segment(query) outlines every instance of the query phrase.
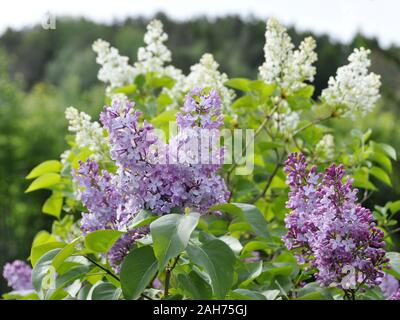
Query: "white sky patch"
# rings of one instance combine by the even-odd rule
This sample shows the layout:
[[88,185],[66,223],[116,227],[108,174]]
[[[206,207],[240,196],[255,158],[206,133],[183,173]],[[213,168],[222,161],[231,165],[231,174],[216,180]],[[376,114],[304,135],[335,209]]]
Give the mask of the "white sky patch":
[[335,39],[347,42],[359,31],[370,37],[377,37],[382,46],[388,46],[392,44],[400,45],[400,20],[398,16],[400,12],[400,0],[337,0],[333,1],[319,0],[205,0],[198,1],[180,0],[124,0],[110,1],[88,0],[64,0],[60,1],[48,0],[33,1],[25,0],[13,0],[0,3],[0,34],[8,27],[20,29],[26,26],[31,26],[42,21],[48,12],[56,16],[72,16],[79,17],[83,16],[99,22],[111,23],[115,20],[121,20],[127,17],[144,16],[150,17],[157,12],[163,12],[172,18],[184,20],[201,15],[205,15],[209,17],[225,16],[231,14],[238,14],[244,17],[254,16],[261,19],[266,19],[271,16],[276,17],[282,23],[286,25],[293,25],[300,30],[310,30],[317,33],[327,33]]

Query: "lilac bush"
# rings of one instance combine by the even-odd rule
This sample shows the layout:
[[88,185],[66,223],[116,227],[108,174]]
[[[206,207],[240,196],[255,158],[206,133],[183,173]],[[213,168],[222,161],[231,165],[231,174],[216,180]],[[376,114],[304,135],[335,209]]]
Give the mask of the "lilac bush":
[[[312,83],[316,74],[316,41],[310,37],[303,40],[297,50],[285,28],[272,18],[266,25],[264,53],[265,59],[257,79],[230,78],[218,70],[218,64],[210,53],[205,53],[188,75],[171,65],[172,57],[166,43],[168,38],[160,21],[151,21],[144,38],[145,46],[138,50],[138,60],[132,64],[107,42],[98,39],[93,46],[101,68],[98,76],[105,84],[106,105],[100,113],[98,121],[72,107],[65,110],[70,132],[69,147],[58,160],[47,161],[34,168],[27,178],[34,179],[27,192],[45,188],[52,191],[42,210],[56,218],[51,232],[41,231],[33,241],[30,258],[33,269],[21,262],[6,265],[4,275],[14,290],[32,289],[31,272],[35,287],[31,297],[38,299],[92,299],[96,298],[162,300],[173,296],[185,299],[399,299],[400,253],[396,252],[396,215],[400,210],[400,200],[372,206],[370,196],[382,183],[391,188],[392,160],[397,160],[396,149],[371,140],[371,132],[352,131],[343,135],[335,124],[340,121],[348,121],[371,112],[379,98],[380,77],[370,72],[369,51],[362,48],[353,50],[348,65],[339,68],[335,78],[331,78],[320,97],[316,97]],[[4,298],[27,297],[13,294]],[[166,126],[171,129],[166,139]]]

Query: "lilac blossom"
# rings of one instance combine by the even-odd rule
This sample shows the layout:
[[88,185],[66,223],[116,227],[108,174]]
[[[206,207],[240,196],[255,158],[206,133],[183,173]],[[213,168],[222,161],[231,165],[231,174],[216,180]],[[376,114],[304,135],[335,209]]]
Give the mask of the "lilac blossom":
[[[322,286],[336,286],[343,289],[348,289],[349,281],[352,289],[358,289],[363,283],[371,287],[379,284],[383,275],[382,266],[389,261],[385,257],[383,232],[375,226],[371,212],[357,203],[357,189],[352,189],[352,180],[348,177],[344,178],[345,174],[343,165],[337,166],[333,164],[323,173],[318,173],[315,166],[310,169],[304,155],[293,153],[287,159],[285,169],[287,176],[287,183],[290,187],[289,198],[286,206],[292,211],[285,218],[286,227],[288,231],[283,240],[289,250],[296,250],[296,255],[299,263],[307,263],[317,270],[315,277]],[[349,274],[353,275],[353,280],[349,279]]]
[[[160,141],[155,134],[152,126],[145,121],[140,121],[141,113],[135,109],[133,103],[115,99],[101,114],[100,119],[107,132],[110,146],[110,154],[117,167],[115,173],[100,170],[96,162],[89,160],[85,163],[81,162],[78,170],[73,173],[79,188],[79,195],[88,212],[83,214],[81,225],[83,232],[89,232],[101,229],[113,229],[129,232],[122,236],[110,251],[108,257],[115,270],[136,240],[148,232],[147,230],[128,230],[130,222],[140,210],[145,209],[157,215],[167,214],[173,211],[184,212],[185,208],[205,214],[214,204],[226,202],[229,196],[224,180],[218,175],[223,159],[223,149],[213,142],[219,142],[219,128],[223,125],[221,111],[221,100],[215,90],[207,91],[196,88],[189,93],[177,118],[179,133],[172,137],[169,144]],[[209,130],[207,148],[199,147],[195,142],[202,139],[203,130]],[[197,151],[202,160],[207,159],[206,163],[191,163],[190,159],[192,151]]]
[[387,299],[394,295],[400,288],[399,287],[399,281],[393,276],[387,273],[385,273],[381,280],[381,282],[379,286],[385,298]]
[[397,291],[397,292],[392,295],[388,300],[400,300],[400,289],[398,290]]
[[108,252],[108,256],[109,262],[115,271],[119,273],[120,269],[120,265],[125,256],[128,254],[131,248],[135,243],[139,239],[143,237],[144,235],[148,233],[148,228],[139,228],[134,230],[130,230],[128,233],[122,235]]
[[15,290],[29,290],[33,289],[32,281],[31,277],[32,273],[32,269],[28,264],[20,260],[16,260],[12,262],[5,264],[3,270],[3,276],[7,281],[8,286]]
[[92,160],[87,160],[84,164],[81,160],[80,165],[78,170],[74,172],[74,178],[80,187],[84,188],[85,192],[80,192],[80,198],[88,210],[90,212],[82,214],[81,228],[84,233],[90,232],[101,229],[115,229],[117,221],[117,211],[120,205],[121,199],[121,195],[112,182],[113,176],[105,170],[100,171],[97,163]]

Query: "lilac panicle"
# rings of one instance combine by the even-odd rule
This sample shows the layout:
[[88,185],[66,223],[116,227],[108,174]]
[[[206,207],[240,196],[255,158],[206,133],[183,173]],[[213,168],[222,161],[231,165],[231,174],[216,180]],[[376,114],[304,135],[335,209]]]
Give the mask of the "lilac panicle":
[[85,205],[89,212],[82,214],[81,228],[84,233],[102,229],[115,229],[117,218],[117,210],[120,206],[121,196],[112,182],[113,176],[105,170],[103,169],[100,174],[98,164],[92,160],[88,160],[85,162],[80,161],[78,170],[74,172],[74,179],[81,188],[84,188],[84,191],[80,192],[80,198],[83,204]]
[[[210,160],[205,164],[201,163],[194,164],[185,160],[190,158],[190,148],[194,138],[201,139],[200,131],[205,129],[214,131],[207,137],[214,141],[219,141],[219,129],[222,125],[221,102],[216,91],[205,92],[201,89],[194,89],[187,96],[183,107],[177,117],[179,132],[176,137],[172,137],[169,145],[158,140],[151,125],[145,121],[140,123],[141,113],[134,109],[134,103],[116,99],[101,113],[100,120],[108,132],[111,157],[118,167],[114,175],[104,170],[100,171],[97,163],[89,160],[85,163],[81,162],[78,170],[74,172],[75,180],[79,187],[79,196],[89,212],[83,214],[81,225],[84,232],[89,232],[101,229],[114,229],[129,232],[120,238],[109,253],[109,260],[115,268],[127,253],[136,240],[148,232],[147,230],[128,230],[129,223],[141,209],[148,210],[157,215],[169,214],[172,210],[183,212],[187,208],[204,214],[214,204],[226,202],[229,195],[224,180],[217,174],[222,164],[223,154],[222,148],[216,148],[216,152],[210,152],[210,148],[206,149],[198,149],[201,158]],[[177,150],[179,157],[175,156],[171,150]],[[184,161],[174,161],[183,155]],[[195,134],[188,135],[187,130],[192,130]]]
[[396,293],[399,289],[399,281],[393,276],[387,273],[385,273],[383,279],[382,277],[381,282],[379,286],[385,298],[389,298],[396,294]]
[[119,273],[120,269],[120,265],[125,256],[128,254],[131,248],[135,243],[139,239],[148,233],[148,228],[139,228],[134,230],[130,230],[128,233],[122,235],[108,252],[108,256],[109,262],[115,271]]
[[182,129],[196,127],[206,129],[219,129],[223,124],[223,116],[221,113],[221,100],[216,90],[212,89],[207,93],[204,89],[196,87],[186,95],[183,107],[181,109],[181,113],[177,113],[177,124]]
[[392,295],[388,300],[400,300],[400,289],[398,289],[397,292]]
[[357,203],[357,189],[352,189],[352,181],[347,176],[344,180],[345,173],[343,165],[337,166],[333,164],[327,169],[324,174],[318,173],[316,167],[308,168],[308,163],[302,154],[292,153],[287,159],[285,169],[287,176],[287,183],[290,188],[287,206],[291,211],[285,218],[286,227],[288,231],[283,240],[289,250],[295,250],[299,263],[308,263],[317,269],[315,276],[318,282],[325,287],[333,285],[344,289],[343,284],[348,271],[354,270],[354,285],[363,283],[369,286],[378,285],[383,274],[382,266],[389,261],[385,257],[383,232],[375,226],[371,212]]
[[12,262],[5,264],[3,270],[3,276],[7,281],[8,286],[15,290],[29,290],[33,289],[32,280],[31,275],[32,277],[32,269],[28,264],[20,260],[16,260]]

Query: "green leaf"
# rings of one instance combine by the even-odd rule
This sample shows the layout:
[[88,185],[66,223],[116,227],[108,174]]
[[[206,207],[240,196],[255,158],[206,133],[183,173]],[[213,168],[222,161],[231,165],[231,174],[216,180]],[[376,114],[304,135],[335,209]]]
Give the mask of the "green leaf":
[[263,273],[267,273],[276,276],[276,275],[280,275],[286,277],[293,276],[297,274],[299,270],[297,263],[283,262],[268,262],[264,263],[264,269]]
[[50,241],[52,242],[40,243],[42,244],[33,245],[31,251],[30,258],[32,266],[35,266],[40,258],[45,254],[50,251],[56,249],[65,247],[65,243],[57,241]]
[[254,98],[251,96],[246,96],[243,96],[234,101],[234,102],[232,105],[232,109],[236,110],[237,109],[241,109],[252,108],[256,106]]
[[370,155],[370,159],[378,163],[386,169],[388,173],[391,173],[392,171],[392,165],[391,161],[385,154],[378,152],[374,152]]
[[239,254],[243,248],[242,244],[240,242],[237,238],[231,236],[225,235],[220,237],[219,238],[219,239],[225,242],[231,249],[235,254]]
[[257,143],[259,147],[263,150],[276,149],[283,148],[285,145],[283,143],[279,143],[271,141],[262,141]]
[[157,257],[159,270],[160,272],[165,267],[170,259],[176,256],[184,250],[188,244],[191,234],[196,227],[200,216],[198,213],[190,213],[189,215],[169,214],[161,217],[150,224],[150,231],[153,239],[155,256]]
[[238,272],[238,285],[241,286],[246,286],[250,283],[262,273],[263,265],[262,261],[258,261],[260,262],[243,262],[239,268],[237,272]]
[[26,291],[27,290],[23,290],[21,291],[13,291],[6,293],[2,295],[2,299],[7,300],[39,300],[39,296],[32,290]]
[[392,214],[395,214],[400,211],[400,200],[393,202],[389,204],[389,208]]
[[226,234],[227,230],[229,226],[229,222],[228,221],[219,219],[212,222],[208,225],[208,232],[212,234],[217,236]]
[[153,77],[153,76],[148,79],[147,80],[147,85],[149,85],[151,87],[158,88],[165,87],[170,89],[174,86],[175,82],[175,80],[171,78],[166,76],[162,77]]
[[250,225],[257,235],[271,242],[271,237],[268,230],[268,226],[267,222],[265,218],[258,208],[253,205],[241,203],[228,203],[226,204],[220,204],[216,205],[209,209],[210,212],[217,211],[221,211],[229,213],[238,216],[246,221]]
[[192,271],[188,274],[178,274],[177,278],[179,284],[187,293],[192,299],[199,300],[207,300],[211,299],[212,295],[212,290],[208,283],[194,271]]
[[112,284],[108,282],[99,282],[91,288],[90,292],[88,294],[88,300],[118,300],[118,299],[121,294],[121,289],[116,287]]
[[55,282],[54,289],[52,288],[45,293],[45,299],[52,300],[61,300],[68,294],[62,289],[71,284],[76,280],[84,277],[89,271],[90,267],[86,265],[78,265],[70,268],[62,274],[57,276]]
[[400,253],[396,252],[387,252],[386,255],[386,257],[390,259],[389,264],[389,265],[391,268],[384,271],[394,276],[398,279],[400,279]]
[[294,93],[295,96],[306,98],[311,98],[313,95],[314,91],[314,87],[312,85],[308,85],[304,87],[303,87]]
[[209,277],[211,286],[214,294],[218,299],[223,299],[232,286],[233,280],[233,275],[235,259],[235,256],[231,249],[222,240],[214,239],[200,246],[189,245],[187,248],[187,252],[191,261],[196,264],[204,268]]
[[375,185],[369,181],[368,180],[360,179],[355,178],[353,184],[354,187],[370,190],[377,191],[377,189]]
[[310,292],[305,294],[300,297],[299,297],[295,300],[326,300],[326,297],[320,292]]
[[37,178],[33,181],[25,192],[27,193],[33,191],[40,189],[49,188],[54,186],[60,183],[61,181],[61,177],[59,174],[55,173],[45,173]]
[[157,104],[161,107],[163,108],[173,103],[173,99],[166,93],[162,92],[157,98]]
[[139,298],[141,294],[156,274],[157,272],[157,260],[154,254],[153,249],[149,246],[145,246],[131,250],[122,263],[120,277],[122,291],[125,299],[131,300]]
[[311,99],[297,96],[291,96],[293,97],[289,97],[287,100],[292,110],[307,110],[311,108],[313,104],[312,100]]
[[223,204],[219,204],[212,206],[209,210],[209,212],[221,211],[235,215],[241,215],[243,212],[239,207],[233,204],[229,203],[225,203]]
[[253,80],[255,81],[251,81],[250,86],[251,90],[252,90],[258,93],[263,99],[267,98],[272,95],[276,88],[276,84],[268,84],[266,83],[262,80]]
[[47,173],[57,173],[61,171],[62,165],[60,161],[56,160],[49,160],[40,164],[31,170],[31,171],[26,177],[26,179],[32,179],[40,176]]
[[171,121],[175,121],[177,111],[175,110],[168,110],[159,114],[154,118],[151,120],[153,125],[156,127],[160,127],[167,124]]
[[267,300],[274,300],[279,297],[280,291],[278,290],[267,290],[262,292],[264,296],[265,296]]
[[142,89],[145,83],[146,83],[146,79],[145,75],[141,74],[140,74],[135,78],[134,83],[137,87],[137,88]]
[[232,78],[224,83],[224,85],[228,87],[246,92],[250,90],[250,86],[249,86],[251,81],[249,79],[243,78]]
[[263,294],[259,292],[246,289],[236,289],[230,292],[229,293],[229,298],[233,300],[266,300],[266,296]]
[[127,95],[132,94],[136,91],[137,87],[135,84],[131,84],[129,85],[123,86],[115,89],[114,88],[113,93],[122,93]]
[[42,208],[42,212],[53,216],[59,219],[62,209],[63,201],[63,197],[62,193],[57,192],[53,192],[51,196],[46,200]]
[[146,225],[160,217],[154,214],[150,211],[146,210],[141,210],[134,218],[131,222],[128,229],[132,229],[140,227]]
[[267,242],[261,241],[251,241],[247,243],[246,244],[243,249],[243,252],[251,252],[257,250],[265,250],[270,248],[270,247]]
[[353,181],[353,186],[359,188],[376,191],[377,189],[374,184],[369,181],[368,173],[368,169],[364,167],[357,170],[357,171],[353,173],[354,183]]
[[[39,297],[44,298],[44,294],[42,289],[44,284],[45,285],[44,289],[49,289],[54,284],[49,273],[53,268],[51,264],[53,259],[62,249],[53,249],[44,254],[38,261],[34,267],[32,271],[32,282],[33,286],[37,293],[38,293]],[[54,276],[55,275],[55,271],[53,271]]]
[[296,290],[297,292],[297,299],[295,300],[326,300],[333,299],[333,295],[334,291],[339,289],[334,288],[330,288],[322,287],[317,283],[315,282],[307,283],[307,284],[301,288]]
[[57,239],[54,235],[49,233],[49,232],[42,230],[35,235],[32,245],[32,247],[36,246],[49,242],[53,242],[57,241]]
[[389,186],[392,186],[391,180],[387,173],[385,171],[378,167],[372,167],[370,170],[371,175],[378,179]]
[[93,252],[100,253],[107,252],[114,244],[120,237],[124,232],[116,230],[96,230],[86,235],[84,241],[86,248]]
[[248,204],[240,203],[232,203],[238,207],[242,210],[244,219],[250,224],[257,235],[269,241],[273,241],[269,233],[268,229],[268,225],[266,219],[256,206]]
[[397,160],[397,156],[396,151],[393,147],[387,144],[381,143],[375,143],[375,142],[371,145],[373,145],[373,149],[385,154],[395,161]]
[[78,244],[81,239],[81,237],[78,237],[70,243],[62,248],[60,252],[55,256],[52,262],[53,267],[58,271],[58,269],[63,262],[74,253],[76,245]]

